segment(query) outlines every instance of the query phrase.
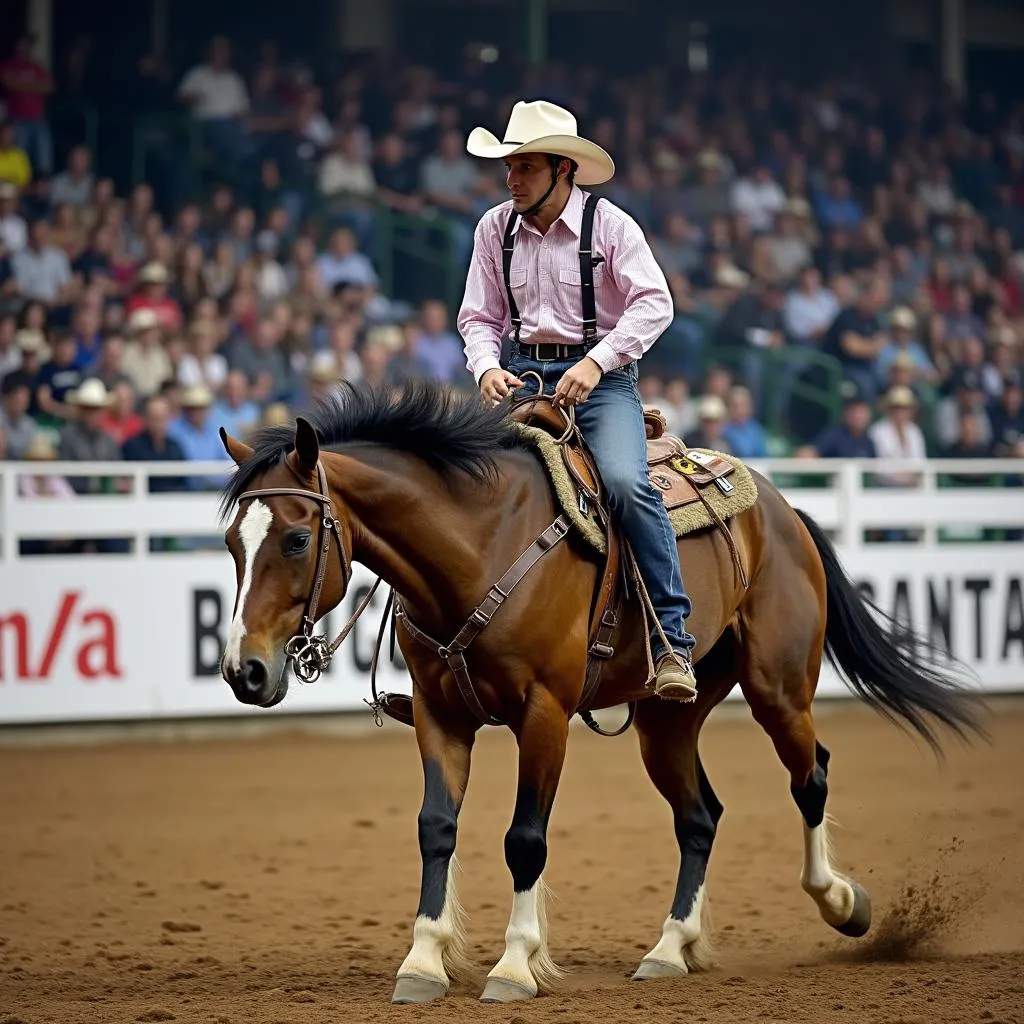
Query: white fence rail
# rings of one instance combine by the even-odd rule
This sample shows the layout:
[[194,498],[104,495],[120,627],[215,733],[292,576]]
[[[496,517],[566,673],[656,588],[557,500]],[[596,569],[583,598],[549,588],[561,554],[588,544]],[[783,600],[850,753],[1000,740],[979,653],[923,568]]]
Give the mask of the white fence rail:
[[[932,460],[925,462],[866,460],[751,460],[750,465],[777,483],[790,501],[813,516],[847,552],[864,546],[866,530],[920,531],[919,541],[927,547],[936,547],[940,530],[963,531],[1024,529],[1024,463],[1018,460]],[[0,463],[0,560],[18,560],[21,540],[68,538],[133,538],[132,558],[150,558],[149,538],[211,536],[222,531],[217,516],[218,494],[216,489],[149,493],[149,481],[162,477],[206,478],[212,487],[234,467],[229,463],[7,463]],[[18,478],[42,476],[91,476],[115,479],[120,493],[76,494],[71,497],[27,496],[19,492]],[[879,486],[872,482],[900,475],[916,477],[913,485]],[[972,478],[976,485],[942,486],[944,477]],[[994,486],[991,480],[1002,480],[1006,486]]]
[[[232,464],[220,463],[0,463],[0,723],[254,714],[360,709],[368,692],[369,658],[384,597],[380,593],[317,685],[292,687],[287,700],[271,713],[240,706],[219,677],[218,664],[235,594],[235,567],[221,545],[217,490],[149,493],[150,481],[162,476],[223,478]],[[754,464],[835,537],[839,554],[852,578],[887,611],[968,664],[986,691],[1024,691],[1024,541],[1024,462],[1000,460],[913,463],[825,460],[758,460]],[[19,488],[19,477],[106,476],[118,481],[117,493],[60,497],[30,497]],[[23,554],[22,543],[74,539],[128,538],[124,554]],[[358,565],[348,596],[326,625],[336,627],[353,609],[373,577]],[[402,662],[381,666],[380,685],[387,690],[409,686]],[[871,486],[878,476],[904,472],[918,474],[914,487]],[[823,670],[817,693],[824,697],[848,692],[829,669]],[[184,537],[187,550],[167,551],[151,541]],[[960,478],[959,487],[944,486],[949,477]],[[195,538],[209,540],[203,551]]]

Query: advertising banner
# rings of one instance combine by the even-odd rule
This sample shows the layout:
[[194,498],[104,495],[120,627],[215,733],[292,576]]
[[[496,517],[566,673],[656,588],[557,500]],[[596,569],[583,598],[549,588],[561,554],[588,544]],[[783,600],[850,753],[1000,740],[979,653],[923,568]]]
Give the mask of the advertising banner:
[[[325,674],[315,684],[303,685],[292,679],[288,699],[269,712],[240,705],[219,675],[218,663],[230,618],[236,588],[232,560],[225,554],[153,556],[137,561],[108,558],[37,558],[0,566],[0,723],[111,720],[366,709],[362,699],[369,696],[369,662],[387,590],[382,587]],[[1024,553],[1009,544],[922,550],[881,544],[843,557],[852,578],[888,613],[926,635],[973,671],[983,689],[994,691],[1024,690]],[[365,594],[373,577],[358,565],[345,603],[317,627],[334,633]],[[408,675],[397,651],[395,666],[383,658],[377,675],[381,689],[409,691]],[[819,697],[849,692],[827,667],[819,681]]]

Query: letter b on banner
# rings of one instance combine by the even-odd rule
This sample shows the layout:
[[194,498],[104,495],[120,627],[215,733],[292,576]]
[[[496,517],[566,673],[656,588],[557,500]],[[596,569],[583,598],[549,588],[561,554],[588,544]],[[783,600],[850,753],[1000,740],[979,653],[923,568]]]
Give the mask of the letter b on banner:
[[222,613],[222,599],[219,591],[211,589],[194,589],[193,594],[193,674],[197,677],[218,676],[220,671],[219,664],[223,648],[220,632]]

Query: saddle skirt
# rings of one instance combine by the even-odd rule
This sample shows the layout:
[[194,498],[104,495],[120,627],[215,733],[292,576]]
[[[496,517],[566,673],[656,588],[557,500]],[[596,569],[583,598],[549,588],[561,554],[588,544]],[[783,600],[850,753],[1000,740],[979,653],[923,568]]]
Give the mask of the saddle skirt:
[[[717,525],[716,517],[724,522],[753,506],[758,498],[757,487],[748,469],[736,457],[688,447],[682,439],[666,432],[666,421],[658,409],[646,408],[644,414],[647,437],[647,469],[656,491],[661,495],[677,537]],[[608,513],[604,491],[595,462],[578,430],[547,400],[532,398],[515,402],[510,415],[542,459],[562,507],[580,533],[600,554],[605,554]]]

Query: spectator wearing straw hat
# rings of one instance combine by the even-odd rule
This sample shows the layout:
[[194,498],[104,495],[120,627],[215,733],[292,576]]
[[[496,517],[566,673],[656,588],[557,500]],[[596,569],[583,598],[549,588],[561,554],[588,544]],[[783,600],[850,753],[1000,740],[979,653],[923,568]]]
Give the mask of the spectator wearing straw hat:
[[155,311],[148,308],[138,308],[129,315],[126,332],[133,338],[126,346],[123,361],[123,371],[131,380],[140,396],[147,397],[157,392],[163,382],[173,376],[173,367],[168,353],[161,342],[161,323]]
[[[35,383],[44,364],[50,357],[51,351],[42,332],[34,329],[22,328],[15,333],[14,343],[20,353],[20,369]],[[37,408],[37,400],[33,394],[33,409]]]
[[[102,429],[103,416],[110,404],[111,396],[101,381],[95,378],[88,378],[75,390],[68,394],[68,403],[75,411],[75,417],[61,429],[58,448],[59,458],[66,461],[120,461],[122,457],[120,445]],[[99,477],[71,477],[68,482],[77,493],[97,493],[107,489],[104,479]]]
[[888,335],[889,339],[877,357],[875,365],[879,380],[885,382],[889,377],[890,366],[897,357],[905,355],[913,369],[913,378],[915,383],[920,382],[934,384],[938,382],[938,373],[926,349],[916,338],[917,321],[913,310],[903,305],[893,310],[890,319]]
[[[898,385],[888,389],[882,401],[884,415],[868,429],[868,435],[874,444],[877,457],[881,459],[908,459],[923,462],[927,457],[924,435],[915,420],[918,402],[913,392],[908,386]],[[896,486],[908,486],[917,483],[918,475],[913,473],[898,472],[889,474],[880,474],[876,477],[881,484]]]
[[[225,454],[218,427],[209,413],[215,397],[207,387],[200,385],[183,389],[180,401],[181,410],[167,428],[167,436],[176,442],[186,461],[225,461]],[[227,475],[210,476],[189,476],[183,481],[188,490],[216,490],[227,482]]]
[[727,412],[726,402],[717,394],[704,394],[698,401],[698,415],[699,427],[687,436],[688,447],[702,448],[731,454],[731,448],[724,434]]
[[125,304],[125,311],[130,315],[137,310],[149,310],[156,314],[159,325],[168,330],[178,330],[182,323],[182,312],[180,306],[168,293],[170,274],[166,266],[159,261],[152,261],[143,266],[136,278],[136,290]]
[[[217,424],[210,415],[214,395],[203,385],[186,388],[181,395],[181,412],[168,428],[168,437],[176,441],[187,461],[224,461],[225,455]],[[221,486],[225,478],[214,478],[190,477],[187,485],[192,489],[211,489]]]

